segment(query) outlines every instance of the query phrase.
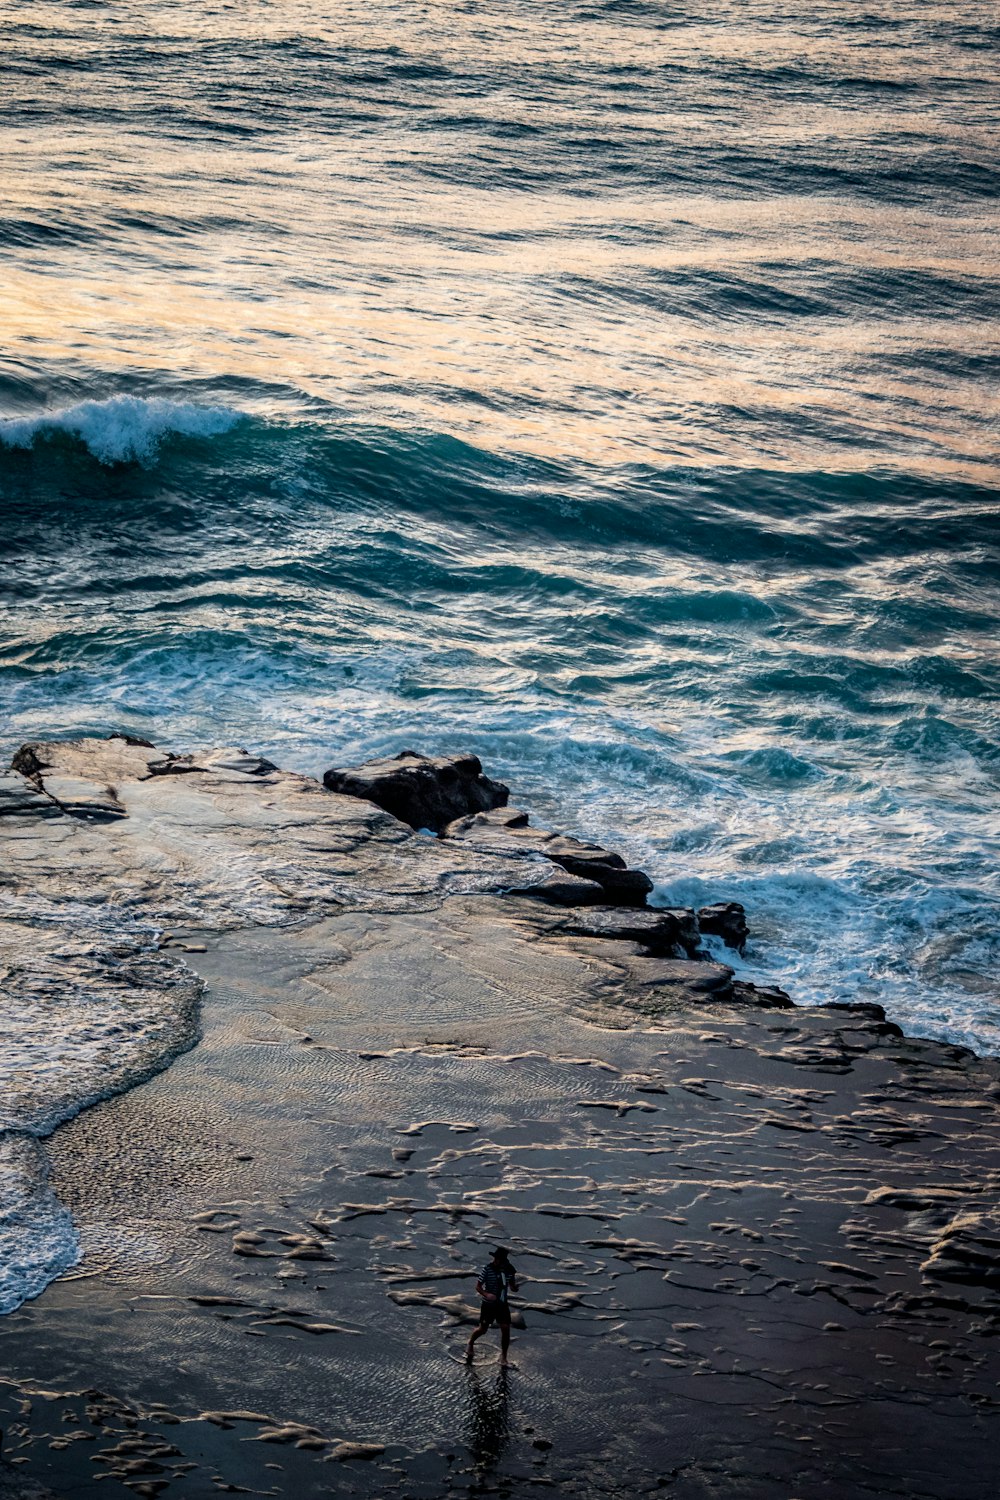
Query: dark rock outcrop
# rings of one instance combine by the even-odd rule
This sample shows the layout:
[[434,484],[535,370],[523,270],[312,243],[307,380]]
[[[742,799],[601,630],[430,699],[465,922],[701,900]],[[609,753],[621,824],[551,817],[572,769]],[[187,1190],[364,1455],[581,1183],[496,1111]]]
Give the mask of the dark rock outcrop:
[[643,871],[629,869],[622,857],[601,847],[563,835],[552,835],[545,841],[544,854],[571,874],[580,878],[597,882],[611,901],[622,906],[644,906],[648,894],[653,890],[653,882]]
[[428,757],[413,751],[405,751],[394,757],[370,761],[356,767],[327,770],[323,777],[324,786],[331,792],[370,801],[411,827],[441,832],[449,823],[468,815],[505,806],[509,796],[508,787],[484,775],[478,757],[471,755],[452,757]]
[[638,943],[655,956],[697,958],[700,952],[699,937],[694,912],[683,908],[657,910],[648,908],[626,911],[605,906],[596,906],[578,915],[564,919],[561,929],[569,934]]
[[[630,869],[621,856],[598,845],[561,834],[530,828],[525,813],[505,809],[498,811],[488,810],[455,820],[443,830],[448,840],[461,840],[495,852],[519,850],[526,858],[539,854],[582,882],[594,883],[602,889],[604,902],[623,907],[644,907],[654,882],[643,871]],[[557,900],[553,897],[554,904],[593,904],[588,900]]]
[[10,770],[30,779],[35,779],[47,763],[42,757],[40,752],[45,748],[39,743],[25,743],[14,754],[10,763]]
[[704,934],[718,936],[728,946],[742,954],[749,934],[744,907],[738,902],[720,902],[701,908],[698,913],[699,930]]
[[557,907],[585,908],[598,906],[606,900],[604,888],[595,881],[580,878],[567,873],[553,876],[539,884],[521,889],[512,890],[510,894]]
[[789,995],[777,986],[758,986],[747,981],[734,981],[732,988],[734,1000],[738,1003],[756,1006],[761,1009],[776,1009],[789,1010],[794,1008],[794,1003]]

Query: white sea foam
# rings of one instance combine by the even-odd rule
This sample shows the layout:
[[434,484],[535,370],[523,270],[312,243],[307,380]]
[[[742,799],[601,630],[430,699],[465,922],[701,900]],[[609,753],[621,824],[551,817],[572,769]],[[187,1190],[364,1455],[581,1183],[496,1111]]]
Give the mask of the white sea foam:
[[21,1134],[0,1134],[0,1314],[9,1312],[31,1297],[37,1296],[52,1279],[70,1269],[81,1257],[71,1217],[48,1188],[45,1152],[35,1139]]
[[0,1132],[13,1131],[43,1137],[88,1105],[150,1075],[193,1040],[198,986],[185,969],[150,951],[154,935],[105,903],[88,912],[82,902],[68,902],[61,913],[33,895],[21,893],[15,900],[0,899],[0,970],[6,979],[0,995]]
[[49,1189],[43,1138],[85,1106],[144,1080],[194,1039],[197,982],[185,969],[154,951],[155,930],[135,923],[128,914],[107,901],[68,900],[60,904],[33,893],[26,884],[14,897],[0,898],[0,1034],[4,1039],[0,1055],[0,1315],[35,1296],[81,1258],[72,1220]]
[[174,435],[193,437],[213,437],[229,431],[241,418],[241,412],[222,406],[206,406],[158,398],[118,395],[102,400],[88,400],[75,405],[30,416],[0,420],[0,442],[10,447],[31,448],[37,440],[49,438],[58,433],[68,434],[80,440],[94,457],[104,464],[152,461],[165,438]]

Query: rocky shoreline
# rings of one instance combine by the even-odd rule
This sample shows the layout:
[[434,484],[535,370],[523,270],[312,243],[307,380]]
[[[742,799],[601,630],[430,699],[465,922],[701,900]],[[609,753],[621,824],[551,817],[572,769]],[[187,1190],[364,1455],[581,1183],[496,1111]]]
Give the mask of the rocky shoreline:
[[[743,908],[723,901],[696,912],[647,906],[652,883],[610,850],[534,827],[474,757],[401,756],[308,779],[238,749],[179,755],[120,737],[24,745],[0,783],[4,1141],[38,1155],[37,1196],[19,1201],[11,1232],[36,1230],[35,1282],[72,1264],[54,1215],[71,1213],[84,1257],[77,1271],[0,1321],[3,1452],[24,1478],[88,1493],[96,1470],[139,1494],[241,1487],[271,1494],[521,1494],[833,1497],[892,1493],[976,1500],[996,1492],[1000,1313],[1000,1066],[960,1048],[905,1036],[877,1005],[797,1008],[783,990],[746,984],[704,947],[707,936],[738,951],[748,936]],[[446,1356],[472,1313],[469,1277],[485,1240],[501,1235],[519,1247],[529,1278],[515,1389],[471,1384]]]

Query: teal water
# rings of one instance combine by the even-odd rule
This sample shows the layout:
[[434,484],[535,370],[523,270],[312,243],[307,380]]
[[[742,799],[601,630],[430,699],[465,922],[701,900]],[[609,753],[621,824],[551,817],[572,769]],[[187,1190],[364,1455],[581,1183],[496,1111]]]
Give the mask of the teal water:
[[171,746],[237,741],[306,771],[398,748],[474,748],[539,820],[605,839],[648,868],[668,900],[742,899],[755,934],[746,969],[805,999],[877,999],[910,1028],[1000,1052],[998,539],[996,26],[987,9],[939,3],[772,5],[473,3],[79,3],[6,8],[0,457],[3,749],[40,735],[127,729]]

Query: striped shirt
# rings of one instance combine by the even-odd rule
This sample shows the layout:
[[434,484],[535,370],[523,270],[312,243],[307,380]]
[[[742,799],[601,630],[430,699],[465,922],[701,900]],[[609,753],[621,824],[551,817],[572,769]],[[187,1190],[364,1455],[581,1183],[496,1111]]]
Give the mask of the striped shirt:
[[498,1269],[492,1261],[487,1263],[480,1275],[479,1281],[486,1293],[495,1297],[504,1304],[508,1301],[508,1283],[516,1278],[514,1268],[509,1262],[503,1269]]

